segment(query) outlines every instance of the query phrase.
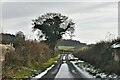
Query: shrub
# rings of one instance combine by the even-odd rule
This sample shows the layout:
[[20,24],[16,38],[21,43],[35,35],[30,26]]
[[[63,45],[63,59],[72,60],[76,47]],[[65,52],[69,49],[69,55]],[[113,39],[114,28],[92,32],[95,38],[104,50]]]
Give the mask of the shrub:
[[[119,66],[118,64],[120,63],[116,63],[116,65],[114,62],[112,52],[113,54],[113,49],[111,47],[112,44],[115,43],[117,43],[115,42],[119,40],[115,40],[111,42],[102,41],[90,46],[89,48],[82,50],[81,50],[77,53],[73,54],[80,59],[81,59],[93,65],[98,68],[99,68],[103,71],[107,72],[108,73],[114,73],[112,72],[119,74],[120,75],[118,72],[120,72],[120,64]],[[117,68],[118,66],[119,68]]]

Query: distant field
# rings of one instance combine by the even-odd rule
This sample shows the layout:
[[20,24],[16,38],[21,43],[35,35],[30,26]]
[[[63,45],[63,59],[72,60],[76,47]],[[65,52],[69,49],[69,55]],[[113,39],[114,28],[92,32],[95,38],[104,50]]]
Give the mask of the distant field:
[[69,50],[74,48],[74,46],[58,46],[58,49],[63,50]]

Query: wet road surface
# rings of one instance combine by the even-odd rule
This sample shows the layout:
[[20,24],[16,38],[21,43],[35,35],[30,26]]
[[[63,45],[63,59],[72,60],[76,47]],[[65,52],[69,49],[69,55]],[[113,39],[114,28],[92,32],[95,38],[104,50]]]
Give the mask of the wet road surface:
[[[47,73],[42,76],[40,75],[36,75],[38,76],[32,79],[33,80],[91,80],[92,76],[91,76],[88,74],[87,74],[84,72],[79,68],[72,62],[68,60],[68,55],[66,54],[62,54],[60,59],[58,60],[56,64],[54,64],[54,67],[53,65],[51,69],[47,71]],[[42,77],[39,77],[40,76]]]
[[63,63],[60,68],[60,69],[55,77],[56,78],[74,78],[70,71],[69,72],[69,68],[67,64],[65,63]]

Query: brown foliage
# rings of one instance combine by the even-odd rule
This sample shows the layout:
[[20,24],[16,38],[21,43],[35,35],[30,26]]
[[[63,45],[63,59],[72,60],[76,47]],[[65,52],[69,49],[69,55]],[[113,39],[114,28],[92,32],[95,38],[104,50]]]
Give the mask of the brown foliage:
[[49,60],[50,58],[50,51],[48,45],[47,45],[44,43],[33,42],[29,41],[25,41],[24,43],[21,43],[22,45],[16,47],[16,48],[15,52],[13,52],[9,54],[6,55],[6,59],[4,63],[4,64],[5,67],[10,66],[8,67],[12,66],[10,67],[19,66],[25,66],[34,67],[39,65]]

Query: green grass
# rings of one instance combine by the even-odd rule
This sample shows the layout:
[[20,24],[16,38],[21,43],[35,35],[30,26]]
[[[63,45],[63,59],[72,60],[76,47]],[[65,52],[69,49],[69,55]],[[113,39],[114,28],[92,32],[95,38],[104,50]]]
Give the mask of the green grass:
[[75,48],[74,46],[58,46],[58,49],[63,50],[69,50]]
[[34,74],[33,69],[29,68],[29,69],[26,67],[22,67],[20,68],[19,69],[19,70],[13,73],[15,74],[11,77],[15,76],[13,77],[18,78],[27,78],[31,76],[32,76],[33,72]]
[[40,66],[40,69],[43,71],[47,68],[51,66],[53,63],[54,65],[54,62],[60,58],[60,54],[54,58],[49,59],[48,61]]

